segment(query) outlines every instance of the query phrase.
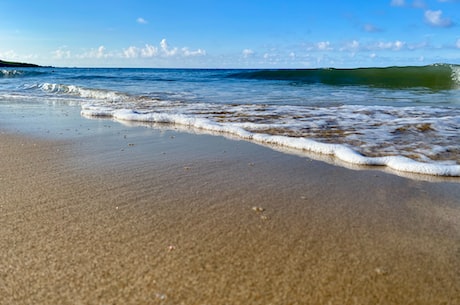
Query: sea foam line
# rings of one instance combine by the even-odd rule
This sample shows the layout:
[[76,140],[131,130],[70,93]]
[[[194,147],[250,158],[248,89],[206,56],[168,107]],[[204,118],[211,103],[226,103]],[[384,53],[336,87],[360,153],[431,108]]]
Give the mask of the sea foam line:
[[460,165],[453,165],[433,163],[426,163],[420,162],[401,156],[368,157],[364,156],[344,145],[340,144],[331,144],[318,142],[307,138],[295,138],[283,136],[253,133],[243,129],[243,128],[229,124],[223,124],[204,118],[193,117],[182,114],[173,114],[158,112],[141,113],[131,109],[117,109],[87,105],[82,105],[81,115],[91,117],[98,116],[111,117],[117,120],[156,123],[176,124],[199,129],[211,132],[232,135],[245,140],[262,144],[276,145],[298,150],[333,156],[338,159],[345,162],[358,165],[379,166],[384,166],[397,171],[411,173],[428,175],[460,177]]
[[12,77],[19,76],[23,75],[23,72],[18,70],[7,70],[4,69],[0,70],[0,76],[5,77]]
[[99,89],[94,89],[86,88],[74,85],[70,85],[47,83],[34,85],[45,92],[65,94],[85,98],[115,102],[122,102],[127,101],[131,98],[128,95],[114,91]]

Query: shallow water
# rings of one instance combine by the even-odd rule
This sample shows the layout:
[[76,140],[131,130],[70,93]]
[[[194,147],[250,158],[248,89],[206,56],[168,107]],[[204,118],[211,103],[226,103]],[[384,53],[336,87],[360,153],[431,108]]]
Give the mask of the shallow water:
[[56,105],[81,107],[81,114],[86,117],[102,117],[125,122],[142,122],[146,124],[165,123],[206,132],[232,136],[262,144],[280,146],[295,150],[329,155],[351,164],[385,166],[397,171],[446,176],[460,176],[460,98],[458,66],[435,65],[423,67],[403,67],[383,69],[352,69],[346,70],[324,69],[302,70],[199,70],[177,69],[60,69],[49,68],[29,69],[3,69],[0,74],[0,102],[4,105]]

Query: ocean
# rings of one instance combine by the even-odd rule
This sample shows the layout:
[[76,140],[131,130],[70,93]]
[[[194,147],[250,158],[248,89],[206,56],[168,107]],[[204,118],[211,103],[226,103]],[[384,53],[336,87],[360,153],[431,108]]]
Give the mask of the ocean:
[[88,118],[94,117],[155,127],[159,124],[177,126],[182,129],[245,140],[283,150],[328,157],[349,165],[384,167],[396,172],[440,176],[460,176],[460,65],[437,64],[428,66],[346,69],[261,70],[204,69],[70,68],[13,68],[0,70],[0,104],[7,104],[47,106],[56,104],[81,107],[81,115]]

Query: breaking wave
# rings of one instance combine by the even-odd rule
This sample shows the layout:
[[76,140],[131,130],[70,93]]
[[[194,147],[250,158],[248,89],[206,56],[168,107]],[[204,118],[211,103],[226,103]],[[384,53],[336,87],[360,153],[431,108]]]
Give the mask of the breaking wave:
[[126,101],[130,99],[129,95],[122,93],[110,90],[89,88],[86,88],[74,85],[55,84],[49,83],[42,84],[36,84],[30,88],[38,88],[46,92],[51,93],[70,95],[88,99],[103,100],[114,102],[119,102]]
[[25,70],[7,69],[3,69],[1,70],[0,71],[0,78],[15,78],[26,77],[37,76],[49,73],[35,70]]
[[318,83],[341,86],[344,85],[362,85],[374,87],[391,88],[395,89],[402,88],[425,88],[435,90],[460,89],[460,65],[436,64],[425,66],[414,66],[375,68],[337,69],[332,68],[310,69],[253,70],[235,73],[230,75],[230,77],[246,79],[271,80],[282,80],[289,81],[296,84],[307,84]]
[[[217,133],[232,136],[260,144],[283,147],[301,152],[327,155],[350,164],[385,167],[401,172],[440,176],[451,176],[460,177],[459,140],[460,110],[456,108],[410,107],[342,105],[332,105],[321,107],[310,105],[240,104],[228,104],[190,101],[186,99],[166,99],[126,93],[120,91],[61,84],[44,83],[32,85],[29,89],[38,90],[48,96],[65,100],[69,98],[79,100],[82,115],[88,117],[103,117],[125,122],[143,122],[149,124],[163,123],[183,126],[190,129],[198,129],[211,134]],[[252,73],[240,71],[238,75]],[[271,71],[260,71],[256,73],[268,73]]]

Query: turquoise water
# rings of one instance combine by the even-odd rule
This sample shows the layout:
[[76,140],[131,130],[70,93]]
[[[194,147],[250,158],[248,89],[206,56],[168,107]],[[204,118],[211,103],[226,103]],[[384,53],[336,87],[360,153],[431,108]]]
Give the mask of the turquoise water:
[[421,173],[431,175],[460,176],[460,66],[433,65],[422,67],[404,67],[349,69],[271,70],[119,69],[20,68],[0,70],[0,103],[46,105],[53,104],[79,106],[84,117],[103,117],[111,120],[136,122],[144,124],[165,123],[215,134],[227,135],[258,143],[329,155],[348,163],[389,167],[397,171]]

